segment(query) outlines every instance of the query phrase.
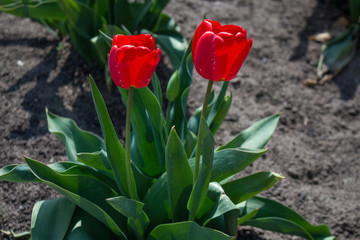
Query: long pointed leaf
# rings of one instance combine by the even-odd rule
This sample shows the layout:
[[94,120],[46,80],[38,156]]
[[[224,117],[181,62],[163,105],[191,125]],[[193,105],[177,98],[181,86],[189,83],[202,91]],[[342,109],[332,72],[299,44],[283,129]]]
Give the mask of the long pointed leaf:
[[[197,217],[200,223],[204,226],[210,226],[221,231],[225,232],[230,235],[236,235],[237,231],[237,226],[233,221],[231,229],[231,222],[225,223],[225,215],[228,214],[234,215],[234,219],[237,219],[240,213],[240,211],[234,203],[230,199],[225,193],[221,186],[215,182],[211,182],[208,189],[207,196],[198,212]],[[220,219],[215,218],[222,218],[222,224],[218,224]],[[211,223],[216,219],[214,224]]]
[[106,239],[117,239],[116,235],[111,231],[101,222],[80,208],[76,206],[74,214],[67,233],[64,239],[69,240],[79,240],[79,239],[83,240]]
[[248,199],[268,189],[274,185],[279,179],[284,179],[284,175],[271,172],[258,172],[260,173],[253,174],[249,176],[242,178],[223,184],[222,186],[228,197],[235,203],[239,203]]
[[[223,180],[228,178],[244,169],[253,162],[267,152],[267,149],[254,149],[256,150],[248,149],[243,149],[238,148],[234,149],[227,149],[215,152],[214,157],[212,170],[211,177],[211,181],[221,182]],[[193,157],[189,162],[192,168],[194,168],[195,162]]]
[[96,135],[90,132],[85,131],[79,128],[76,123],[72,120],[68,118],[61,117],[50,112],[46,108],[46,112],[47,118],[49,131],[57,135],[66,148],[66,151],[69,161],[76,162],[77,157],[76,154],[79,153],[86,153],[101,152],[104,161],[103,164],[109,166],[109,164],[105,161],[106,157],[105,149],[105,145],[103,139]]
[[122,239],[127,239],[120,227],[124,228],[124,220],[120,215],[116,214],[105,200],[107,198],[116,196],[116,194],[106,185],[99,181],[90,177],[75,175],[63,175],[58,173],[42,163],[28,158],[25,159],[31,170],[39,179],[60,193],[103,223]]
[[188,221],[190,222],[184,222],[169,224],[165,224],[157,226],[150,234],[147,240],[187,240],[191,239],[202,240],[230,240],[231,237],[219,231],[210,228],[200,227],[197,223]]
[[135,190],[132,192],[136,193],[136,187],[134,177],[132,171],[129,173],[126,172],[125,151],[118,138],[115,131],[109,115],[104,101],[92,77],[90,77],[91,87],[93,99],[98,117],[99,119],[102,131],[105,141],[107,155],[115,176],[115,179],[119,188],[123,195],[128,196],[130,191],[128,188],[129,184],[128,183],[127,174],[130,174],[130,186]]
[[172,213],[172,218],[174,222],[182,221],[187,220],[188,216],[186,205],[190,195],[193,182],[193,173],[188,161],[186,154],[181,141],[177,135],[175,129],[172,129],[170,133],[168,141],[166,147],[166,155],[165,155],[167,174],[167,185]]
[[147,227],[149,223],[149,219],[146,214],[142,209],[144,205],[143,203],[132,199],[130,199],[120,196],[121,197],[116,197],[107,199],[111,206],[119,212],[128,218],[128,228],[131,234],[137,239],[144,239],[144,235]]
[[220,147],[215,151],[217,151],[229,148],[241,148],[260,149],[264,147],[271,137],[274,132],[280,116],[280,114],[276,114],[271,116],[270,116],[259,121],[252,125],[248,128],[244,130],[234,138],[226,144]]
[[320,225],[316,226],[310,224],[302,217],[297,213],[291,209],[279,203],[269,199],[258,197],[254,197],[247,200],[246,207],[243,215],[251,212],[257,209],[259,210],[255,217],[245,222],[244,225],[249,225],[273,231],[289,234],[297,235],[305,238],[311,240],[332,240],[336,239],[331,233],[328,227],[324,225]]
[[38,239],[59,240],[63,239],[66,234],[74,212],[76,205],[69,200],[63,197],[55,199],[40,201],[35,204],[32,211],[31,228],[31,235],[32,239]]

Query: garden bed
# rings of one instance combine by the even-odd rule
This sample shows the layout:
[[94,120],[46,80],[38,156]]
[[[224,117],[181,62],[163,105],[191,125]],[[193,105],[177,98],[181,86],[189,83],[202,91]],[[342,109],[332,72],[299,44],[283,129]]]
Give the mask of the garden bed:
[[[358,87],[360,80],[360,50],[351,64],[333,80],[312,88],[304,86],[302,81],[316,78],[316,67],[321,45],[308,40],[308,36],[327,30],[336,19],[347,14],[345,5],[336,5],[331,1],[294,0],[265,1],[243,0],[209,1],[187,0],[183,1],[171,1],[166,9],[178,22],[184,35],[189,39],[204,16],[219,21],[223,24],[237,24],[245,27],[254,43],[249,55],[237,77],[231,81],[229,88],[233,95],[233,103],[229,113],[216,138],[218,145],[226,142],[252,123],[274,113],[283,112],[277,130],[268,145],[269,152],[245,171],[247,172],[270,171],[282,173],[286,178],[264,193],[267,197],[275,199],[293,208],[313,224],[327,224],[338,239],[360,239],[360,192],[359,187],[360,157],[360,95]],[[47,131],[45,107],[56,114],[74,119],[81,128],[100,134],[100,128],[92,102],[88,77],[90,73],[100,87],[120,138],[124,140],[125,109],[117,92],[107,93],[102,70],[84,62],[71,46],[68,39],[61,40],[49,34],[45,28],[35,22],[0,13],[0,138],[0,167],[10,164],[23,163],[22,154],[46,163],[66,160],[65,149],[56,136]],[[56,197],[57,193],[43,184],[27,183],[23,184],[0,182],[0,229],[18,232],[29,230],[32,207],[36,201]],[[192,111],[201,104],[207,82],[195,73],[188,103]],[[249,228],[240,228],[241,239],[299,239]],[[165,58],[160,64],[157,71],[161,81],[167,81],[171,72]]]

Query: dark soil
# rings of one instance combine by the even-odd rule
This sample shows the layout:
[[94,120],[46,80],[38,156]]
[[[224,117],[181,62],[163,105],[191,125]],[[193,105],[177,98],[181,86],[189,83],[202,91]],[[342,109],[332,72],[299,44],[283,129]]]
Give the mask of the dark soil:
[[[229,88],[233,95],[233,105],[216,139],[218,145],[226,142],[243,129],[264,117],[279,112],[283,112],[278,128],[268,146],[269,152],[246,170],[246,174],[261,171],[281,172],[287,177],[262,195],[280,201],[294,209],[314,224],[327,224],[338,239],[360,240],[360,158],[360,94],[358,86],[360,82],[360,49],[350,65],[333,80],[312,88],[302,85],[303,80],[316,77],[316,67],[321,45],[308,40],[308,36],[327,30],[334,21],[342,16],[347,16],[346,4],[323,0],[227,0],[221,1],[185,0],[171,2],[166,9],[178,22],[184,35],[189,39],[204,16],[228,24],[240,25],[246,28],[254,43],[249,55],[239,74],[231,83]],[[22,154],[47,163],[66,160],[65,149],[57,138],[47,130],[45,107],[56,114],[74,119],[81,128],[100,134],[100,130],[91,99],[88,75],[92,75],[100,87],[119,135],[123,139],[124,107],[116,91],[112,94],[107,93],[102,70],[95,66],[90,66],[83,61],[71,46],[68,39],[61,40],[52,36],[38,23],[0,13],[0,138],[0,166],[23,163]],[[36,201],[54,197],[58,194],[43,184],[0,182],[0,229],[12,229],[16,232],[29,230],[32,207]],[[188,103],[192,111],[202,103],[206,81],[194,73],[193,86]],[[240,229],[240,239],[300,239],[245,227]],[[166,82],[171,72],[163,62],[159,67],[161,80]],[[220,84],[214,84],[217,89]]]

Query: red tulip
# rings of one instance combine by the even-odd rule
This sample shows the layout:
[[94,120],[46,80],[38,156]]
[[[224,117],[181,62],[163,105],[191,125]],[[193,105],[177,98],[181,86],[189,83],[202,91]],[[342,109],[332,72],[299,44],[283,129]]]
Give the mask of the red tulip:
[[252,45],[252,39],[247,40],[246,30],[237,25],[226,25],[222,26],[219,22],[205,19],[196,30],[193,38],[192,49],[192,55],[195,67],[199,74],[205,78],[214,81],[229,81],[233,79],[239,71],[249,52]]
[[149,83],[161,56],[161,49],[155,49],[155,40],[150,34],[141,34],[139,35],[133,35],[129,36],[125,35],[115,35],[113,38],[112,48],[109,57],[109,65],[110,73],[115,84],[122,88],[129,89],[131,86],[137,88],[146,87]]

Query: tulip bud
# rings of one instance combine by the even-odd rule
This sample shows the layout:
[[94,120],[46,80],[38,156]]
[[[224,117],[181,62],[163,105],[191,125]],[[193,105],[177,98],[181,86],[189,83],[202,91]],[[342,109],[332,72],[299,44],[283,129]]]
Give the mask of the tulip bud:
[[179,94],[180,86],[180,77],[178,71],[176,70],[172,75],[168,83],[166,92],[166,96],[169,102],[170,101],[174,101],[178,95]]

